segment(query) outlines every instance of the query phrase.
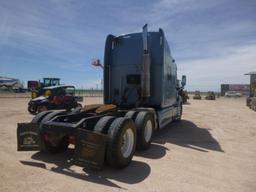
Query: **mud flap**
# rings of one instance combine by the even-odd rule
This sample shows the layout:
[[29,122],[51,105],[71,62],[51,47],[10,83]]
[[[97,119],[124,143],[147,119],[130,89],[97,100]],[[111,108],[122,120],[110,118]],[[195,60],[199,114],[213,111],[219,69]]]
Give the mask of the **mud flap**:
[[73,160],[74,158],[74,164],[84,167],[88,167],[97,169],[101,169],[103,167],[105,155],[105,150],[106,146],[107,136],[105,135],[82,129],[78,129],[76,138],[74,155]]
[[39,128],[37,123],[18,123],[17,132],[17,150],[20,151],[35,151],[40,150],[40,139]]

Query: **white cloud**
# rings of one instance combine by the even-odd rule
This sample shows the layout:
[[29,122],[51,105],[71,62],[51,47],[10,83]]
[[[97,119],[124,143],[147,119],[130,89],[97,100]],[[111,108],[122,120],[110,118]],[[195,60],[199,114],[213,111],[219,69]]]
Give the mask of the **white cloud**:
[[210,88],[215,90],[215,91],[220,89],[220,84],[227,83],[249,83],[248,76],[243,75],[247,72],[256,70],[256,44],[251,45],[240,47],[232,47],[233,51],[226,55],[220,57],[201,59],[189,60],[183,61],[179,67],[179,74],[186,74],[188,81],[187,86],[188,90],[203,89],[201,90],[206,91]]

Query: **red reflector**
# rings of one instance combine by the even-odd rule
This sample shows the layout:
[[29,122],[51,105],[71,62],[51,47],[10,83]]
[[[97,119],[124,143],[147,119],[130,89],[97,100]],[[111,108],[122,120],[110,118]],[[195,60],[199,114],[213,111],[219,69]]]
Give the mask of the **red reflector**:
[[47,141],[49,140],[49,138],[47,134],[42,135],[44,136],[44,140]]
[[73,136],[69,136],[69,144],[71,144],[75,145],[75,137]]

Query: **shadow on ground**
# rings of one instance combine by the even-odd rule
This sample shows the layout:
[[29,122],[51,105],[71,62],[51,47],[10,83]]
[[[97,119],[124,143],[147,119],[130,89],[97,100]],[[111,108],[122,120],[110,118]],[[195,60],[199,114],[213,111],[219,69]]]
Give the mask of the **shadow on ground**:
[[156,132],[153,138],[153,142],[156,143],[161,144],[170,143],[189,148],[205,152],[211,151],[215,151],[224,152],[221,148],[221,147],[217,140],[213,137],[212,136],[210,132],[208,132],[212,129],[198,127],[197,125],[190,121],[184,120],[180,120],[182,121],[172,123],[168,125],[163,129]]
[[[91,182],[114,187],[121,188],[120,186],[110,181],[111,180],[119,181],[124,183],[133,184],[141,182],[149,176],[151,169],[149,165],[143,162],[133,160],[130,165],[126,168],[121,170],[116,170],[106,166],[100,171],[91,170],[83,169],[83,171],[79,173],[71,169],[72,164],[71,160],[73,155],[73,150],[69,150],[65,153],[53,155],[47,153],[39,152],[32,155],[32,159],[42,162],[26,161],[21,161],[22,164],[36,167],[45,169],[79,179],[85,180]],[[154,159],[162,158],[166,153],[169,149],[164,146],[165,143],[170,143],[202,152],[215,151],[223,152],[217,140],[213,138],[209,131],[209,128],[201,128],[194,124],[193,122],[185,120],[181,120],[181,121],[169,124],[163,129],[155,132],[150,149],[141,152],[136,152],[136,156]],[[46,163],[51,163],[57,166],[47,169]]]
[[[118,188],[123,189],[122,187],[110,181],[110,180],[114,180],[125,183],[132,184],[138,183],[142,181],[149,176],[151,170],[149,165],[143,162],[133,160],[129,166],[121,170],[111,168],[107,166],[104,167],[103,170],[98,171],[96,170],[84,169],[80,173],[72,169],[73,164],[71,160],[73,156],[73,150],[68,150],[67,152],[59,154],[55,154],[55,155],[47,153],[41,152],[36,153],[32,155],[32,159],[37,160],[42,162],[26,161],[20,161],[22,164],[35,167],[46,169],[53,172],[66,175],[78,179],[85,180],[91,182]],[[45,164],[52,163],[57,165],[49,169]]]
[[152,140],[152,144],[149,150],[144,151],[136,152],[136,155],[142,157],[155,159],[162,158],[166,153],[169,149],[164,146],[165,143],[170,143],[184,147],[203,152],[213,151],[224,152],[221,147],[217,140],[213,137],[209,131],[209,128],[201,128],[197,126],[197,125],[190,121],[184,120],[180,120],[182,121],[172,123],[168,125],[164,128],[158,131],[156,131]]

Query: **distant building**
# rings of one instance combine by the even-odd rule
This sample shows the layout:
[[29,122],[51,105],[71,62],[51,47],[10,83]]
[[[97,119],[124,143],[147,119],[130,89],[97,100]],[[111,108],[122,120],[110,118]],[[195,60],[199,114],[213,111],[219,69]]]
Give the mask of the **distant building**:
[[221,95],[224,96],[227,91],[234,91],[239,92],[243,95],[249,95],[250,89],[250,85],[248,84],[221,84]]
[[7,77],[0,76],[0,88],[2,89],[6,89],[19,90],[24,88],[22,83],[19,80],[19,79]]

